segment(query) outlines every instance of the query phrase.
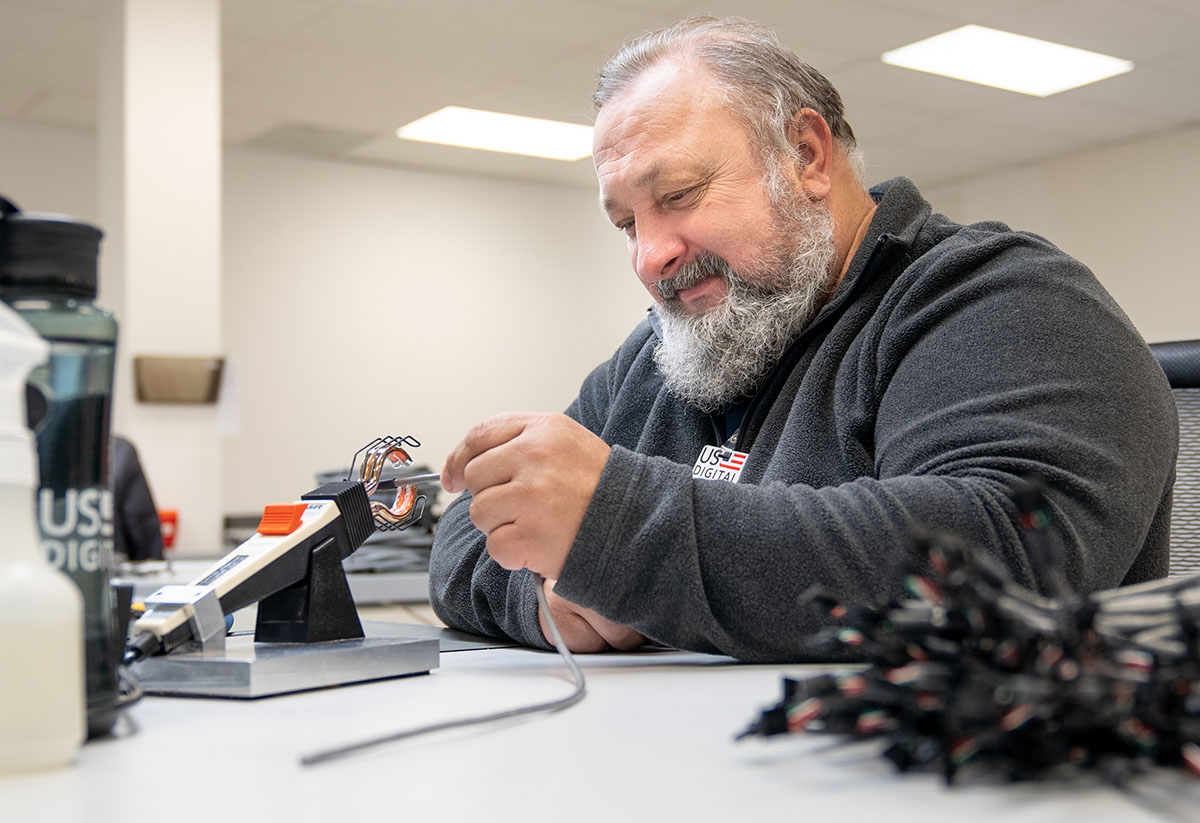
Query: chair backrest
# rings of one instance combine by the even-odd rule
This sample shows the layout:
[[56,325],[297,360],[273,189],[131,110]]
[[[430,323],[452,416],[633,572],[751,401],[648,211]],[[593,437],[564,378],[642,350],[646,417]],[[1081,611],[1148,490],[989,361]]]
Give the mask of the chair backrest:
[[1163,369],[1173,390],[1179,415],[1180,437],[1171,525],[1170,576],[1200,572],[1200,339],[1154,344],[1150,347]]

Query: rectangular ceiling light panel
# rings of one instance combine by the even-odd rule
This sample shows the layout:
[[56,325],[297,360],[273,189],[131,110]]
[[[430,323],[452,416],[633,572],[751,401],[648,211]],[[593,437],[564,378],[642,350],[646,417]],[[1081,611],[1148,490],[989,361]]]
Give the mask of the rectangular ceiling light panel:
[[884,53],[881,60],[885,63],[1040,97],[1044,97],[1133,70],[1133,62],[1098,53],[976,25],[966,26]]
[[396,135],[403,139],[569,161],[574,161],[592,155],[592,127],[563,122],[453,106],[449,106],[399,128]]

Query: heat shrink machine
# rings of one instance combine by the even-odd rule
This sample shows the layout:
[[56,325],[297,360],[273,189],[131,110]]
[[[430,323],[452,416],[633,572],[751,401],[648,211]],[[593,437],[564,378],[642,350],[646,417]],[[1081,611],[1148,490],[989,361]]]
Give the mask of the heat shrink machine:
[[[146,693],[250,698],[425,672],[438,665],[438,639],[364,632],[341,563],[376,530],[401,530],[421,518],[426,499],[417,493],[417,483],[431,479],[425,475],[383,477],[385,470],[402,472],[412,461],[406,447],[420,446],[415,437],[380,437],[355,454],[348,479],[322,485],[293,502],[266,506],[255,534],[204,571],[191,584],[163,586],[145,600],[146,611],[132,626],[125,657]],[[227,636],[227,616],[258,603],[254,635]],[[394,488],[395,498],[386,503],[372,497]]]

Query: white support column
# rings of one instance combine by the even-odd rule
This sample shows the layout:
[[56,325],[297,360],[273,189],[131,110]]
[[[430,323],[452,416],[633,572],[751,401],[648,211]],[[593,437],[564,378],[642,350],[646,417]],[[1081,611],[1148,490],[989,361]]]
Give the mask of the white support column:
[[216,406],[176,406],[136,403],[131,359],[136,355],[222,355],[221,302],[221,96],[219,0],[106,0],[100,80],[99,181],[100,224],[106,235],[102,245],[99,302],[117,313],[119,323],[118,362],[114,406],[114,432],[128,436],[137,447],[159,508],[175,508],[180,512],[175,554],[215,554],[221,550],[221,447]]

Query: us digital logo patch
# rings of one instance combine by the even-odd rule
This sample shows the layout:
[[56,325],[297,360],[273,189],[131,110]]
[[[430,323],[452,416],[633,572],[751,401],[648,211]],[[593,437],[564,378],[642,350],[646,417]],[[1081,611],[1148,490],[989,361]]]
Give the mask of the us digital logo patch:
[[703,447],[693,467],[693,478],[719,480],[737,483],[749,453],[738,452],[729,448],[709,445]]

